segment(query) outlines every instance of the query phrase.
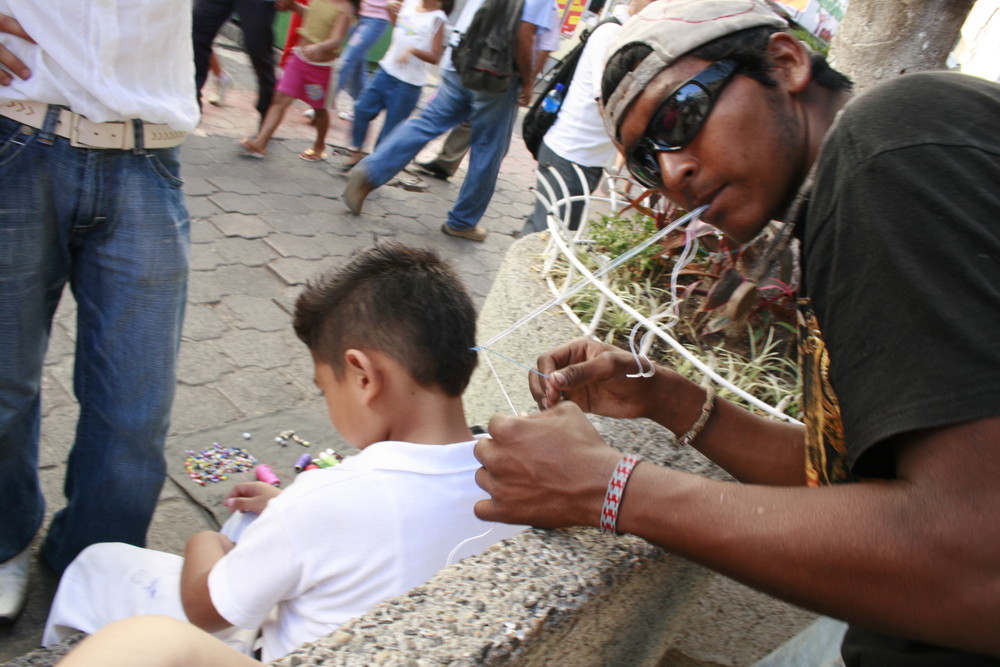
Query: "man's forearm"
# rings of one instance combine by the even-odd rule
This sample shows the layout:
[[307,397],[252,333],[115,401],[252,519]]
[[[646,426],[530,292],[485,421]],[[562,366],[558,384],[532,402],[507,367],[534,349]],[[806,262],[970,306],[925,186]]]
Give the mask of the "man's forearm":
[[533,83],[531,76],[533,71],[533,58],[536,26],[532,23],[525,21],[521,21],[518,28],[515,52],[515,63],[524,88],[530,89]]
[[[739,481],[746,483],[792,486],[803,485],[805,481],[804,451],[805,433],[802,426],[778,421],[756,415],[717,396],[708,419],[700,433],[692,442],[693,446]],[[648,381],[656,385],[648,392],[657,398],[651,402],[644,415],[670,430],[679,437],[688,431],[698,419],[705,405],[706,390],[693,382],[661,367]]]
[[999,463],[980,436],[932,434],[923,440],[915,438],[899,461],[899,479],[819,488],[781,488],[714,481],[644,463],[637,466],[626,488],[618,519],[618,528],[759,589],[806,608],[895,635],[1000,656],[1000,610],[995,601],[1000,593],[1000,534],[994,518],[1000,507],[1000,491],[991,488]]

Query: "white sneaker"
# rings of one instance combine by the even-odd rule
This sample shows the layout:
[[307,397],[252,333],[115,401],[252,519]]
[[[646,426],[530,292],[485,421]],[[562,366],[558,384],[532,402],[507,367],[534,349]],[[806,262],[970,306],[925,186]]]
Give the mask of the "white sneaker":
[[222,71],[221,75],[217,78],[215,91],[214,92],[209,99],[209,103],[215,106],[222,106],[224,98],[228,90],[233,84],[233,79],[227,72]]
[[0,565],[0,625],[13,623],[24,607],[26,596],[30,558],[30,546],[16,556]]
[[348,110],[344,110],[338,114],[339,118],[348,121],[353,121],[355,117],[353,112]]

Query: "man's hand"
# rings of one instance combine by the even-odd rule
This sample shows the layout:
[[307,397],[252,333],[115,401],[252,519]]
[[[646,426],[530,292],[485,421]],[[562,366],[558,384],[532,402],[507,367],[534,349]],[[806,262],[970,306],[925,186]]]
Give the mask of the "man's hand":
[[[0,44],[0,65],[8,69],[21,79],[28,79],[31,73],[21,60],[16,57],[4,46]],[[35,43],[15,19],[9,16],[0,14],[0,32],[10,34],[32,43]],[[12,75],[0,67],[0,85],[9,85],[13,80]]]
[[294,0],[275,0],[275,11],[285,11],[293,8]]
[[564,402],[546,412],[519,418],[496,415],[489,422],[490,438],[481,438],[473,451],[483,467],[476,471],[476,481],[492,498],[476,503],[475,513],[480,519],[549,528],[577,525],[597,525],[608,481],[620,454],[606,444],[576,405]]
[[238,484],[232,489],[222,503],[232,512],[253,512],[259,514],[263,512],[269,501],[280,493],[280,489],[270,484],[259,481],[255,482],[247,482]]
[[[649,417],[651,412],[650,405],[664,397],[657,397],[654,378],[630,378],[626,375],[637,372],[638,368],[631,354],[610,345],[587,338],[579,338],[543,354],[537,361],[537,370],[548,378],[533,373],[529,374],[529,388],[539,407],[544,410],[553,407],[562,397],[575,403],[585,412],[619,418]],[[671,371],[658,367],[657,375],[676,375]]]

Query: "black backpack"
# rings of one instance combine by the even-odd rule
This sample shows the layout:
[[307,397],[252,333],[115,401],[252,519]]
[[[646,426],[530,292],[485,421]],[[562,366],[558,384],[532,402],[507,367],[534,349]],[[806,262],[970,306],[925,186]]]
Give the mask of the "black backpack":
[[522,136],[526,145],[533,157],[537,160],[537,154],[543,138],[558,117],[559,109],[553,112],[547,111],[542,108],[546,96],[560,83],[564,85],[562,100],[565,101],[580,58],[590,34],[605,23],[621,23],[617,18],[611,17],[600,22],[591,30],[584,30],[581,34],[579,42],[553,69],[547,83],[537,96],[523,119],[522,128]]
[[524,0],[487,0],[477,12],[452,54],[453,65],[460,76],[463,84],[469,90],[492,93],[499,93],[507,90],[517,72],[514,58],[517,38],[517,30],[520,23]]

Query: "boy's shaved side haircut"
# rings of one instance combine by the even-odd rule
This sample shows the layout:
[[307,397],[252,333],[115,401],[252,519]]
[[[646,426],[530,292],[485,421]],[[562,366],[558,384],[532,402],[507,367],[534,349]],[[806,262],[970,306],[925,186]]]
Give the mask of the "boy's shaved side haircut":
[[344,266],[308,283],[296,303],[293,325],[297,335],[319,359],[330,365],[337,377],[342,377],[344,353],[347,349],[377,350],[400,362],[418,383],[425,387],[436,386],[449,396],[460,396],[466,387],[477,362],[477,353],[470,348],[475,346],[476,313],[471,299],[453,270],[433,252],[397,243],[382,243],[355,253]]

